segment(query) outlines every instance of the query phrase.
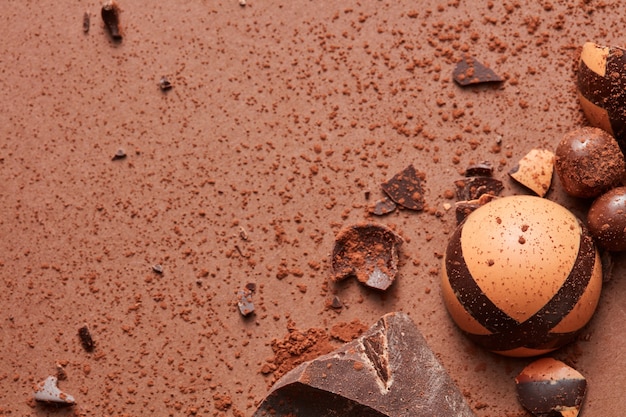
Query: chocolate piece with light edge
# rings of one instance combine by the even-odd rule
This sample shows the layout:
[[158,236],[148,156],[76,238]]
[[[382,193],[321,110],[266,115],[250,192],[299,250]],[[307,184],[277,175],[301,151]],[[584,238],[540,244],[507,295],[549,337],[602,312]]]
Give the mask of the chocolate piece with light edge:
[[368,223],[353,225],[342,229],[336,239],[331,258],[332,274],[333,280],[338,281],[354,275],[360,282],[369,287],[380,290],[386,290],[394,281],[397,274],[398,250],[403,241],[401,237],[387,227],[379,224]]
[[409,166],[389,180],[381,185],[384,192],[398,205],[405,208],[418,211],[422,210],[425,204],[424,199],[424,192],[421,184],[422,180],[412,165]]
[[34,398],[36,401],[57,406],[71,406],[75,404],[75,400],[74,397],[59,389],[57,385],[58,378],[54,376],[49,376],[35,388]]
[[536,417],[575,417],[579,414],[586,392],[587,385],[584,376],[574,369],[562,362],[551,358],[542,358],[526,366],[515,379],[518,398],[522,405]]
[[624,176],[626,171],[623,153],[614,138],[601,129],[593,127],[583,127],[571,131],[565,134],[557,146],[555,153],[555,169],[565,191],[571,196],[583,198],[592,198],[597,196],[617,185]]
[[531,149],[518,163],[509,173],[512,178],[541,197],[545,196],[549,189],[552,181],[554,162],[555,157],[554,153],[546,149]]
[[118,5],[115,0],[108,0],[102,5],[101,12],[101,16],[109,33],[114,41],[119,42],[121,41],[123,36],[122,31],[120,27],[120,9]]
[[482,347],[499,354],[518,357],[540,355],[556,349],[573,340],[591,318],[598,304],[602,283],[602,268],[600,258],[593,241],[583,224],[569,211],[556,203],[540,197],[519,195],[496,199],[473,211],[451,236],[443,261],[442,276],[442,294],[450,316],[467,336]]
[[285,417],[289,416],[306,417],[355,416],[366,417],[398,417],[402,416],[421,417],[470,417],[474,415],[461,393],[437,359],[412,321],[404,312],[388,313],[360,337],[331,353],[300,365],[285,375],[274,385],[252,417],[266,416]]
[[577,82],[580,104],[589,123],[606,131],[616,138],[622,151],[626,153],[626,50],[622,48],[613,46],[603,46],[588,42],[583,45],[580,59]]

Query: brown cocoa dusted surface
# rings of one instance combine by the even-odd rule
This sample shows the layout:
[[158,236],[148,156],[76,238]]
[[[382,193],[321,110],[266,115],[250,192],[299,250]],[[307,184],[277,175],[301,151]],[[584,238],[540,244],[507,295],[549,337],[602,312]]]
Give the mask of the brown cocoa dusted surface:
[[565,191],[572,196],[584,198],[593,198],[619,184],[625,173],[625,166],[624,157],[616,140],[602,129],[593,127],[583,127],[571,131],[565,134],[556,148],[555,155],[555,168]]
[[[102,2],[28,2],[9,0],[2,5],[2,122],[0,126],[0,330],[0,385],[3,391],[0,414],[13,416],[53,414],[32,402],[33,387],[62,366],[67,376],[60,387],[75,398],[74,415],[250,416],[274,377],[261,371],[273,354],[272,341],[287,337],[290,319],[301,333],[358,320],[369,326],[390,310],[409,314],[478,417],[528,416],[516,399],[514,378],[528,361],[501,358],[476,347],[456,329],[442,305],[439,283],[442,253],[455,226],[453,182],[471,165],[488,160],[505,187],[502,196],[528,192],[505,174],[533,148],[555,149],[562,135],[585,124],[575,91],[580,47],[588,39],[606,45],[623,43],[623,4],[618,0],[573,2],[519,0],[503,2],[379,1],[326,3],[303,0],[277,1],[154,2],[118,0],[123,39],[113,43],[100,16]],[[386,292],[371,291],[354,280],[330,282],[330,253],[340,228],[370,220],[367,207],[384,196],[379,185],[411,164],[424,173],[424,211],[399,210],[374,220],[393,228],[403,239],[397,279]],[[580,340],[555,354],[585,375],[590,388],[581,413],[587,417],[613,415],[623,401],[626,367],[618,358],[626,348],[624,259],[617,255],[612,280],[606,283],[598,311]],[[452,80],[453,68],[466,53],[485,63],[506,80],[497,84],[460,87]],[[255,314],[244,318],[238,311],[235,293],[249,282],[256,282]],[[584,218],[589,204],[565,195],[556,175],[548,195]],[[93,339],[94,352],[84,351],[77,331],[86,324]],[[172,86],[164,92],[159,86],[163,76]],[[336,295],[343,308],[327,308]],[[111,160],[120,148],[127,157]],[[333,349],[343,343],[330,338]]]

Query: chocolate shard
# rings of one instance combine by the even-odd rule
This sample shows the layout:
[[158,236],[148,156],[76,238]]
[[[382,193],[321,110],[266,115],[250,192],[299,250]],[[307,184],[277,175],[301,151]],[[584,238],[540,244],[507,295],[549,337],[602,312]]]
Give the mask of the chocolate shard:
[[397,206],[390,198],[386,197],[380,200],[379,200],[372,206],[368,208],[369,213],[380,216],[385,215],[392,212],[396,209]]
[[491,177],[494,169],[491,163],[487,161],[484,161],[479,163],[471,165],[466,169],[465,174],[466,177],[484,176]]
[[370,223],[350,226],[343,229],[337,236],[331,259],[332,275],[333,280],[338,281],[353,275],[365,285],[378,290],[386,290],[394,281],[398,271],[397,267],[398,259],[398,248],[403,242],[402,238],[386,226]]
[[114,41],[118,42],[122,40],[122,32],[120,26],[120,8],[114,0],[107,0],[103,5],[101,9],[101,16],[109,33]]
[[515,378],[518,397],[521,404],[536,417],[577,417],[586,393],[586,380],[579,372],[560,361],[550,358],[542,358],[530,364]]
[[252,283],[248,283],[243,289],[238,290],[236,296],[238,308],[241,315],[245,317],[249,315],[255,311],[255,307],[252,298],[253,293],[256,289],[256,284]]
[[484,194],[490,194],[494,196],[499,195],[504,188],[502,181],[491,177],[481,176],[475,177],[468,177],[455,181],[457,199],[462,201],[469,200],[474,200],[479,198]]
[[282,377],[271,389],[252,417],[273,416],[323,417],[338,416],[387,417],[409,416],[414,417],[469,417],[474,415],[461,393],[427,345],[423,337],[406,313],[396,312],[387,314],[360,337],[331,353],[300,365]]
[[60,390],[57,385],[58,378],[54,376],[49,376],[35,388],[34,399],[39,402],[56,405],[57,406],[70,406],[75,404],[75,400],[74,397]]
[[455,211],[457,223],[458,224],[462,223],[468,215],[478,208],[499,197],[489,194],[482,194],[478,199],[466,201],[460,201],[455,204]]
[[453,72],[453,78],[456,83],[463,86],[474,84],[489,83],[500,82],[504,80],[491,69],[480,62],[475,58],[466,55],[462,60],[458,62]]
[[409,166],[386,182],[381,185],[382,189],[389,197],[394,202],[398,205],[408,209],[419,211],[423,209],[425,204],[424,197],[424,191],[421,183],[422,181],[412,164]]
[[512,178],[534,192],[540,197],[544,197],[549,190],[552,180],[555,155],[552,151],[545,149],[533,149],[527,153],[509,173]]

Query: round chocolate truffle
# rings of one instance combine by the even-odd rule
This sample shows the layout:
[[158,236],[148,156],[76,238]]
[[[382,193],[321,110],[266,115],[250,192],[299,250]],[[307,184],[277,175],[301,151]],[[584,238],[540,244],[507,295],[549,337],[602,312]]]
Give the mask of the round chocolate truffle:
[[598,245],[610,251],[626,251],[626,187],[618,187],[609,191],[596,199],[593,203],[588,213],[588,228]]
[[556,349],[571,341],[592,316],[599,300],[602,282],[601,262],[593,240],[584,226],[570,211],[551,201],[536,196],[511,196],[494,200],[475,210],[457,228],[451,237],[443,260],[442,277],[442,291],[445,304],[453,320],[467,336],[486,349],[508,356],[529,356],[540,355]]
[[626,171],[623,153],[614,138],[606,132],[598,128],[590,127],[583,127],[567,133],[558,144],[555,154],[555,167],[556,171],[565,191],[572,196],[584,198],[591,198],[596,197],[619,183]]
[[586,117],[591,125],[604,129],[616,138],[623,152],[626,152],[626,50],[619,47],[601,46],[587,41],[583,46],[580,59],[577,84],[581,106]]

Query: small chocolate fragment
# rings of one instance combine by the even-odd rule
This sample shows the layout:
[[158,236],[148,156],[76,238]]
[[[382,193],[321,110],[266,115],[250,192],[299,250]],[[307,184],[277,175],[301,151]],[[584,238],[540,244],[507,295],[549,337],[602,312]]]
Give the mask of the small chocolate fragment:
[[75,404],[75,400],[74,397],[60,390],[57,385],[58,379],[54,376],[49,376],[35,388],[34,399],[39,402],[51,404],[58,406],[70,406]]
[[389,180],[381,185],[384,192],[397,204],[408,209],[419,211],[424,208],[424,192],[421,183],[422,181],[418,175],[413,165],[409,166]]
[[244,288],[237,291],[237,304],[240,312],[244,317],[249,315],[255,311],[255,307],[251,297],[256,289],[256,284],[252,283],[248,283]]
[[456,189],[457,199],[461,201],[472,200],[478,199],[482,194],[489,194],[495,196],[499,195],[504,188],[502,181],[491,177],[480,176],[476,177],[469,177],[458,180],[454,182]]
[[377,201],[374,205],[368,208],[369,213],[380,216],[385,215],[392,212],[397,208],[396,204],[389,198],[387,197]]
[[91,352],[94,350],[95,344],[93,340],[87,325],[85,325],[78,330],[78,334],[81,341],[81,343],[86,352]]
[[626,49],[614,46],[601,46],[588,41],[583,46],[579,64],[577,84],[581,106],[586,117],[591,125],[602,129],[615,137],[622,151],[626,154]]
[[626,187],[617,187],[607,192],[596,199],[592,204],[589,210],[587,218],[588,222],[588,228],[595,241],[604,249],[617,252],[626,251]]
[[515,378],[518,397],[521,404],[536,417],[577,417],[586,393],[586,380],[579,372],[560,361],[550,358],[542,358],[525,367],[519,375]]
[[509,173],[512,178],[518,182],[531,190],[541,197],[545,196],[549,189],[552,181],[554,162],[555,156],[553,152],[545,149],[532,149],[529,153],[522,158],[518,163]]
[[494,168],[491,163],[487,161],[484,161],[477,164],[472,165],[467,168],[465,174],[466,177],[484,176],[488,177],[492,176]]
[[339,310],[343,308],[343,304],[340,299],[336,296],[333,296],[333,297],[330,303],[330,307],[331,307],[336,310]]
[[153,273],[154,272],[158,274],[163,274],[163,270],[164,272],[162,265],[158,264],[156,264],[152,266]]
[[118,41],[118,42],[122,40],[122,35],[120,27],[120,21],[119,17],[120,13],[120,8],[114,0],[107,0],[103,5],[101,11],[101,15],[107,29],[113,40]]
[[166,91],[170,90],[172,87],[172,85],[166,76],[162,76],[158,84],[160,89],[165,92]]
[[466,55],[462,60],[458,62],[453,72],[453,78],[456,83],[462,86],[474,84],[500,82],[504,80],[492,70],[480,62],[475,58]]
[[455,204],[455,212],[456,216],[457,224],[459,224],[472,212],[478,208],[499,197],[497,197],[491,194],[482,194],[478,199],[466,201],[460,201]]
[[568,132],[564,136],[556,148],[555,157],[555,169],[565,191],[572,196],[583,198],[592,198],[597,196],[617,185],[624,176],[626,172],[624,157],[618,144],[613,137],[603,130],[592,127],[584,127]]
[[337,236],[331,259],[332,273],[333,280],[338,281],[354,275],[360,282],[369,287],[385,291],[393,282],[397,273],[398,249],[403,242],[402,238],[385,226],[377,224],[359,224],[344,228]]
[[122,150],[121,148],[117,150],[115,154],[112,158],[112,160],[119,160],[124,159],[128,156],[127,155],[123,148]]
[[83,16],[83,31],[84,33],[88,33],[90,29],[90,16],[89,12],[85,12]]
[[397,312],[387,314],[361,336],[335,351],[300,365],[282,377],[273,387],[252,417],[272,416],[279,417],[295,416],[304,417],[358,416],[363,417],[433,417],[470,417],[474,415],[463,396],[439,362],[410,318],[404,313]]

